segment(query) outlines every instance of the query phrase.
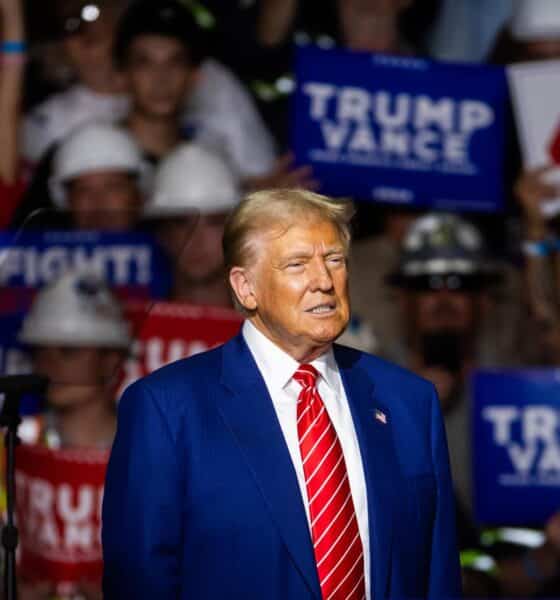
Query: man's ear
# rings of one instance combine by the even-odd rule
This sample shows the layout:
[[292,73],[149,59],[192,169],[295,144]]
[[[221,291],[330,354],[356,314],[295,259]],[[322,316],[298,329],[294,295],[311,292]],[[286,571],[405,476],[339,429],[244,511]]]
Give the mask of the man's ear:
[[257,307],[257,300],[255,296],[251,279],[247,270],[243,267],[236,266],[231,269],[229,273],[229,279],[230,285],[240,305],[248,311],[254,311]]

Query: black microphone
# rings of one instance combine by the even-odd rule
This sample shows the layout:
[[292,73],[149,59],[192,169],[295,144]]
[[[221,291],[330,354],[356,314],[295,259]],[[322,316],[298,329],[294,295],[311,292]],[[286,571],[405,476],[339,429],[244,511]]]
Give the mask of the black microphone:
[[45,394],[48,383],[48,378],[36,375],[16,375],[0,377],[0,394],[2,395],[0,411],[0,426],[6,427],[5,439],[6,461],[6,497],[7,501],[6,514],[6,521],[0,537],[2,546],[4,550],[4,599],[9,600],[17,600],[16,553],[19,534],[14,520],[15,504],[15,449],[18,442],[17,431],[21,420],[19,415],[21,398],[27,394]]
[[13,375],[0,377],[0,393],[9,395],[13,394],[17,394],[21,395],[29,393],[35,393],[39,394],[44,393],[48,384],[48,380],[46,377],[38,375]]

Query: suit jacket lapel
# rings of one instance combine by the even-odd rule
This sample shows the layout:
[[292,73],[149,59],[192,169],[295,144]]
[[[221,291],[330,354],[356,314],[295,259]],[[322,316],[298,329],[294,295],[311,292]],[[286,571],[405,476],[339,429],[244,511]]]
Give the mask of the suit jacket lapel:
[[321,596],[310,533],[296,474],[268,391],[242,335],[237,336],[223,347],[222,382],[230,392],[218,398],[219,409],[242,451],[287,548],[296,566],[317,598]]
[[[339,346],[335,346],[335,356],[342,378],[351,410],[361,452],[367,488],[372,592],[374,598],[383,598],[387,596],[387,591],[393,532],[393,503],[398,493],[395,482],[399,469],[391,432],[391,419],[388,409],[381,405],[375,395],[374,385],[364,370],[355,364],[359,355],[355,352],[350,352]],[[385,415],[386,423],[382,422]],[[376,419],[376,409],[379,413]]]

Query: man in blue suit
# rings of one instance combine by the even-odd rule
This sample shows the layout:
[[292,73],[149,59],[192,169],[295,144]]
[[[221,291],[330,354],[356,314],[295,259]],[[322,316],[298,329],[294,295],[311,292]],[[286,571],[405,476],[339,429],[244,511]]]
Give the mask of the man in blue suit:
[[120,402],[117,434],[108,469],[103,511],[104,591],[106,600],[142,599],[351,600],[391,598],[455,598],[461,595],[452,492],[445,435],[437,397],[432,385],[407,371],[369,355],[333,344],[349,320],[346,261],[348,255],[350,206],[302,190],[270,190],[249,195],[232,213],[223,238],[224,256],[234,300],[247,317],[239,335],[221,347],[169,365],[129,387]]

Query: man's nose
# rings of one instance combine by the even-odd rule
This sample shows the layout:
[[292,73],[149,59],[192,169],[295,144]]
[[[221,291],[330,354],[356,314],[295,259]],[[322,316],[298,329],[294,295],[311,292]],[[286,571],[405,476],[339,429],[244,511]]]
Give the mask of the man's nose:
[[312,289],[326,292],[330,291],[333,287],[333,282],[331,274],[324,261],[319,259],[314,265],[313,271],[312,282]]

